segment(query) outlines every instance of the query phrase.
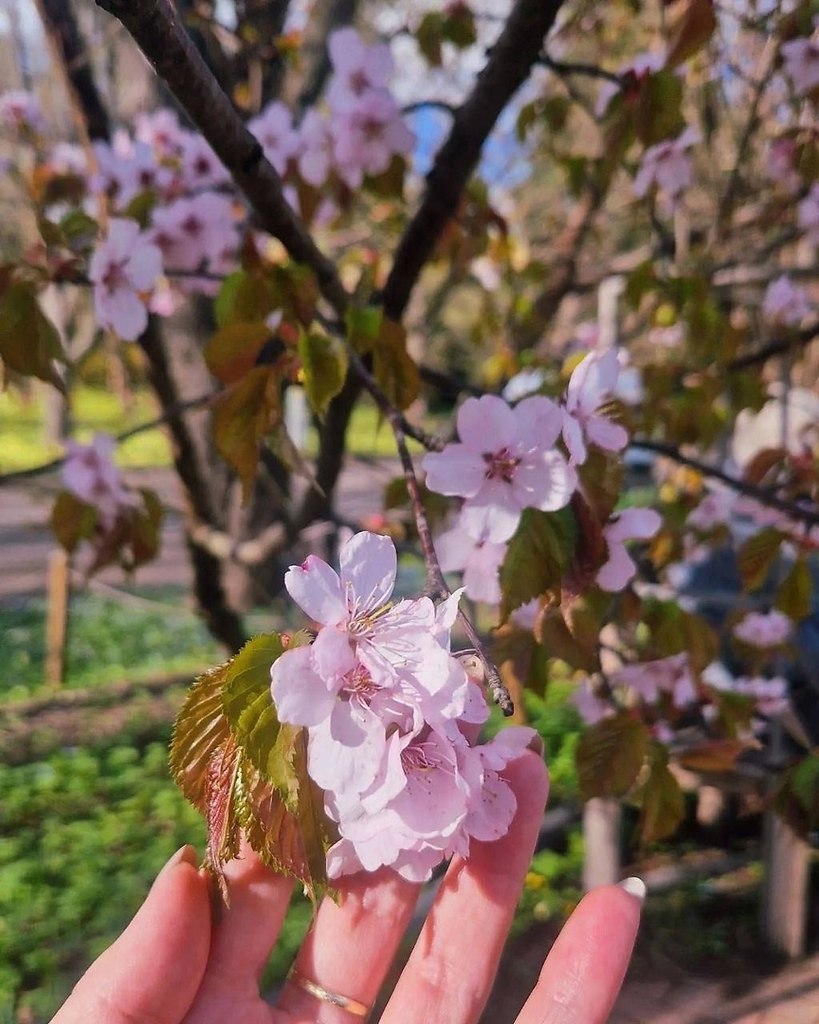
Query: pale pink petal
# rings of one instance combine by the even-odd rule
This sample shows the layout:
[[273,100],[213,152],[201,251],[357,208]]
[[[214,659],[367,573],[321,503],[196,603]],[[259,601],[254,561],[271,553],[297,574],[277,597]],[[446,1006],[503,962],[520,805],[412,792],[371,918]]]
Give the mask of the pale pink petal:
[[514,408],[514,413],[517,424],[517,442],[525,447],[537,446],[541,448],[551,448],[556,442],[562,427],[562,413],[558,404],[543,396],[529,396],[521,400]]
[[291,566],[285,575],[284,582],[289,594],[309,617],[315,621],[324,625],[335,625],[347,620],[347,609],[344,592],[340,579],[333,569],[317,556],[310,555],[301,566]]
[[623,541],[631,539],[649,539],[655,535],[662,525],[662,517],[654,509],[637,507],[622,510],[615,521],[604,528],[605,535],[608,541]]
[[596,580],[600,588],[608,592],[617,592],[624,588],[636,572],[636,566],[622,543],[615,541],[609,541],[608,548],[609,559],[599,570]]
[[477,495],[467,498],[461,512],[461,524],[470,535],[476,538],[482,538],[496,544],[500,544],[509,540],[515,532],[519,523],[522,509],[519,503],[514,497],[511,487],[502,480],[487,480]]
[[388,602],[394,586],[397,569],[397,557],[394,543],[389,537],[363,531],[356,534],[345,544],[340,553],[340,577],[350,612],[355,616],[376,610]]
[[539,508],[544,511],[554,511],[564,507],[569,503],[577,485],[577,475],[575,471],[557,451],[546,451],[521,462],[516,471],[511,486],[514,497],[519,506]]
[[562,428],[563,438],[569,453],[571,465],[581,465],[586,461],[587,451],[583,434],[583,426],[581,422],[566,410],[564,410]]
[[427,487],[434,492],[449,496],[460,496],[469,497],[477,493],[483,484],[486,476],[486,464],[481,455],[468,449],[464,444],[449,444],[441,453],[429,453],[423,458],[422,466],[427,476],[426,481]]
[[350,642],[349,635],[346,631],[328,626],[319,631],[310,649],[312,667],[324,680],[345,675],[353,670],[356,664],[356,660]]
[[477,453],[496,452],[513,443],[517,432],[517,426],[515,414],[510,406],[499,397],[492,395],[485,395],[479,398],[469,398],[461,405],[457,415],[457,427],[460,440],[469,451]]
[[279,720],[297,725],[314,726],[327,719],[331,713],[336,702],[334,694],[323,679],[319,677],[310,665],[310,647],[303,647],[284,652],[271,666],[271,692]]
[[162,272],[162,254],[158,247],[143,241],[139,246],[135,248],[127,264],[126,271],[129,281],[136,291],[148,291],[152,289]]
[[465,823],[466,830],[474,838],[481,841],[494,841],[506,834],[517,810],[517,802],[514,792],[508,784],[493,771],[487,771],[480,790],[475,799],[471,801]]
[[621,451],[628,443],[628,433],[622,425],[616,423],[605,416],[593,414],[586,419],[586,431],[588,439],[602,449],[609,451]]

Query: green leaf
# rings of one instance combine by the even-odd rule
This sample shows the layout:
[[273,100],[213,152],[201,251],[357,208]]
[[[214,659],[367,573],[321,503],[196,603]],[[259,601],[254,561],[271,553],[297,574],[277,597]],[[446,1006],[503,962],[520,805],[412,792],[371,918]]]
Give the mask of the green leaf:
[[640,720],[622,712],[610,718],[606,718],[592,726],[582,735],[576,753],[576,761],[581,795],[584,801],[596,797],[622,796],[632,787],[642,767],[648,750],[649,734],[647,726]]
[[420,388],[420,378],[417,366],[406,351],[406,331],[400,324],[385,318],[382,323],[378,340],[373,350],[373,373],[379,386],[392,404],[402,410],[407,408],[418,396]]
[[229,894],[222,870],[223,864],[237,857],[240,849],[240,824],[237,808],[239,777],[242,754],[231,737],[224,745],[218,748],[209,761],[206,780],[205,815],[208,833],[205,862],[207,869],[214,874],[225,902],[229,903]]
[[171,742],[169,766],[172,776],[186,798],[199,810],[204,811],[206,807],[208,766],[218,750],[226,745],[231,736],[229,723],[223,711],[222,691],[230,666],[229,662],[205,672],[193,683],[176,718]]
[[278,376],[274,368],[266,367],[256,367],[236,383],[226,395],[219,400],[214,413],[213,424],[214,440],[218,451],[237,472],[241,480],[244,500],[248,500],[256,476],[261,440],[281,423],[281,407]]
[[164,515],[164,510],[157,494],[151,489],[140,489],[142,500],[142,506],[135,509],[129,523],[130,528],[127,543],[127,564],[129,568],[135,568],[155,558],[159,553],[161,546],[161,527]]
[[804,559],[798,559],[794,564],[777,591],[775,601],[775,607],[792,619],[797,622],[811,613],[812,607],[812,579],[809,567]]
[[54,369],[54,361],[67,362],[57,330],[41,310],[35,294],[26,284],[16,283],[7,288],[0,298],[0,357],[8,367],[18,373],[39,378],[63,391],[63,386]]
[[636,797],[641,810],[639,830],[643,843],[655,842],[674,833],[683,819],[685,808],[685,799],[680,785],[668,767],[668,751],[663,745],[654,741],[649,745],[648,758],[649,772]]
[[225,385],[238,381],[254,368],[263,346],[274,334],[264,321],[231,322],[221,328],[211,337],[204,350],[205,361],[211,373]]
[[352,306],[346,312],[346,324],[349,341],[355,351],[360,355],[365,355],[372,351],[378,340],[384,317],[381,307],[369,306],[362,307]]
[[567,508],[556,512],[544,512],[534,509],[525,509],[516,533],[512,538],[500,571],[500,580],[502,595],[501,619],[505,621],[512,610],[549,591],[560,586],[563,574],[572,559],[576,541],[576,525],[572,512]]
[[635,132],[642,143],[648,147],[666,139],[676,137],[686,127],[681,108],[683,91],[682,82],[673,71],[663,70],[647,75],[642,81],[639,96],[633,112]]
[[347,374],[349,363],[348,351],[343,342],[332,336],[314,331],[300,333],[299,352],[302,362],[305,390],[311,406],[317,415],[322,419],[326,412],[330,402],[342,389]]
[[455,2],[448,6],[442,30],[443,37],[459,49],[464,49],[474,44],[477,39],[477,32],[474,14],[466,2]]
[[284,650],[281,638],[276,632],[257,636],[248,641],[227,667],[222,695],[223,710],[237,742],[251,762],[267,779],[271,779],[276,755],[275,750],[280,728],[270,689],[270,668]]
[[682,63],[703,47],[711,37],[717,25],[714,9],[713,0],[689,0],[683,14],[673,29],[668,49],[667,67],[672,68]]
[[273,281],[261,272],[251,272],[240,270],[227,276],[223,281],[214,303],[214,311],[218,327],[222,328],[234,323],[258,322],[264,321],[269,314],[281,308],[281,296]]
[[764,584],[779,553],[783,536],[781,532],[772,527],[768,527],[744,541],[737,554],[738,568],[745,590],[756,590]]
[[50,518],[51,529],[60,545],[69,553],[73,552],[81,541],[92,537],[98,523],[98,513],[94,507],[82,501],[68,491],[61,491],[57,497]]
[[423,17],[415,34],[419,49],[430,65],[437,67],[441,65],[442,55],[441,43],[444,19],[443,15],[437,12],[430,12]]

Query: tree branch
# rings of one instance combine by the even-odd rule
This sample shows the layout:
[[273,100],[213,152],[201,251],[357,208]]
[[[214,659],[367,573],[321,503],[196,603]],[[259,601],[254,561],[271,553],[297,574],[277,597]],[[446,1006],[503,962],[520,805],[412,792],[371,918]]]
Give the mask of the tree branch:
[[613,83],[622,88],[623,80],[622,76],[595,65],[576,62],[562,62],[553,59],[544,53],[538,62],[561,76],[580,75],[602,79]]
[[635,438],[630,441],[629,447],[656,453],[697,471],[705,477],[718,480],[737,493],[751,498],[766,506],[782,512],[792,519],[813,527],[819,525],[819,508],[813,510],[778,497],[769,490],[736,478],[717,467],[709,465],[696,458],[684,455],[679,449],[668,443],[639,438]]
[[736,357],[728,363],[727,370],[734,372],[763,364],[770,358],[787,352],[794,348],[805,346],[819,337],[819,323],[815,323],[798,331],[787,337],[779,339],[773,339],[754,351]]
[[280,177],[264,155],[260,144],[247,128],[191,40],[170,0],[96,0],[97,4],[118,19],[130,34],[227,169],[255,212],[262,228],[280,240],[293,259],[310,267],[315,274],[321,292],[339,313],[343,313],[348,303],[348,296],[331,261],[319,250],[305,227],[285,199]]
[[524,82],[541,55],[544,40],[564,0],[516,0],[508,19],[472,92],[455,114],[449,136],[439,151],[427,179],[427,186],[421,203],[398,245],[393,264],[382,294],[382,302],[387,316],[395,321],[402,318],[413,289],[445,226],[455,213],[465,186],[478,163],[483,145],[498,117],[516,91]]

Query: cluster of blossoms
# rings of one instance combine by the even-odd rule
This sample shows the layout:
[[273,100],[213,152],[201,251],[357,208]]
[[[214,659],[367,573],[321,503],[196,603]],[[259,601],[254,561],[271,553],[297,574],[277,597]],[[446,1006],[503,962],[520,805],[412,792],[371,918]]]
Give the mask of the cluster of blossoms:
[[813,19],[814,31],[812,37],[800,37],[783,43],[780,48],[785,72],[791,81],[795,92],[800,95],[808,94],[819,86],[819,15]]
[[676,138],[662,141],[646,149],[632,187],[635,195],[639,198],[646,196],[652,188],[656,188],[667,207],[672,211],[678,204],[683,193],[691,187],[694,177],[693,167],[689,151],[699,140],[699,133],[689,125]]
[[793,622],[790,617],[775,608],[766,613],[754,612],[749,613],[733,628],[733,635],[747,645],[762,649],[767,649],[781,646],[789,640],[793,630]]
[[125,482],[113,459],[116,442],[110,435],[99,433],[88,445],[69,441],[66,447],[66,457],[62,470],[62,481],[64,488],[78,499],[96,510],[98,526],[104,532],[111,529],[122,512],[134,507],[135,499]]
[[340,574],[315,555],[289,570],[284,579],[289,594],[319,628],[313,644],[286,651],[271,668],[271,692],[280,720],[308,729],[308,772],[325,794],[325,811],[338,826],[340,840],[327,852],[330,877],[388,866],[410,880],[425,880],[441,860],[456,853],[467,857],[471,839],[494,840],[506,833],[516,810],[515,794],[500,775],[507,764],[522,753],[535,735],[528,728],[508,728],[487,744],[476,746],[473,742],[489,711],[481,688],[470,680],[459,660],[450,653],[450,631],[457,613],[458,593],[436,607],[428,597],[390,602],[398,564],[391,539],[362,531],[350,539],[340,552]]
[[[183,127],[172,110],[161,109],[137,118],[135,134],[118,129],[110,142],[95,142],[93,167],[82,147],[61,142],[50,151],[46,165],[54,176],[76,179],[85,186],[84,211],[96,218],[103,209],[109,225],[95,247],[89,271],[98,323],[126,340],[135,340],[145,330],[148,310],[163,316],[176,310],[186,292],[217,293],[219,280],[236,267],[246,219],[242,205],[236,200],[230,175],[202,136]],[[345,199],[369,177],[386,173],[395,156],[406,157],[415,142],[388,87],[394,69],[387,44],[366,45],[354,29],[345,28],[330,35],[329,50],[333,70],[322,107],[312,108],[297,126],[288,107],[274,101],[248,123],[265,154],[285,182],[285,196],[294,207],[299,207],[300,185],[322,190],[316,218],[328,221],[339,213],[331,195]],[[40,134],[46,127],[37,101],[27,93],[15,92],[0,96],[0,124],[19,133]],[[57,222],[67,210],[61,202],[45,212]]]
[[[457,412],[458,442],[447,445],[442,452],[426,454],[423,463],[429,490],[464,499],[456,523],[437,538],[436,546],[443,571],[463,571],[466,593],[474,599],[494,604],[500,600],[498,572],[525,508],[554,512],[567,506],[578,487],[577,467],[586,462],[589,443],[609,452],[621,451],[629,441],[625,429],[601,412],[601,406],[616,388],[619,366],[616,350],[588,353],[572,373],[562,404],[541,395],[526,395],[514,407],[495,395],[467,399]],[[627,540],[654,536],[662,520],[650,509],[626,510],[603,528],[609,555],[596,580],[604,590],[622,590],[636,570],[624,546]]]

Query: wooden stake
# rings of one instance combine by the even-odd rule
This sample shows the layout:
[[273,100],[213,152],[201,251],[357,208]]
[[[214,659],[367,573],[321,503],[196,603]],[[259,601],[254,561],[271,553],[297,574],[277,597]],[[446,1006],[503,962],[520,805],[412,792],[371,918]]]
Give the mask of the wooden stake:
[[50,553],[48,561],[46,639],[45,684],[56,689],[61,686],[63,679],[67,630],[70,583],[69,568],[69,555],[61,547]]
[[583,889],[587,891],[601,885],[615,884],[620,881],[622,873],[620,849],[621,841],[621,822],[622,814],[620,801],[615,798],[591,798],[585,805],[583,815],[584,854],[583,873]]
[[810,851],[809,843],[797,834],[781,817],[769,810],[765,817],[764,860],[764,877],[761,907],[761,928],[764,941],[768,948],[791,959],[804,954],[807,913]]

